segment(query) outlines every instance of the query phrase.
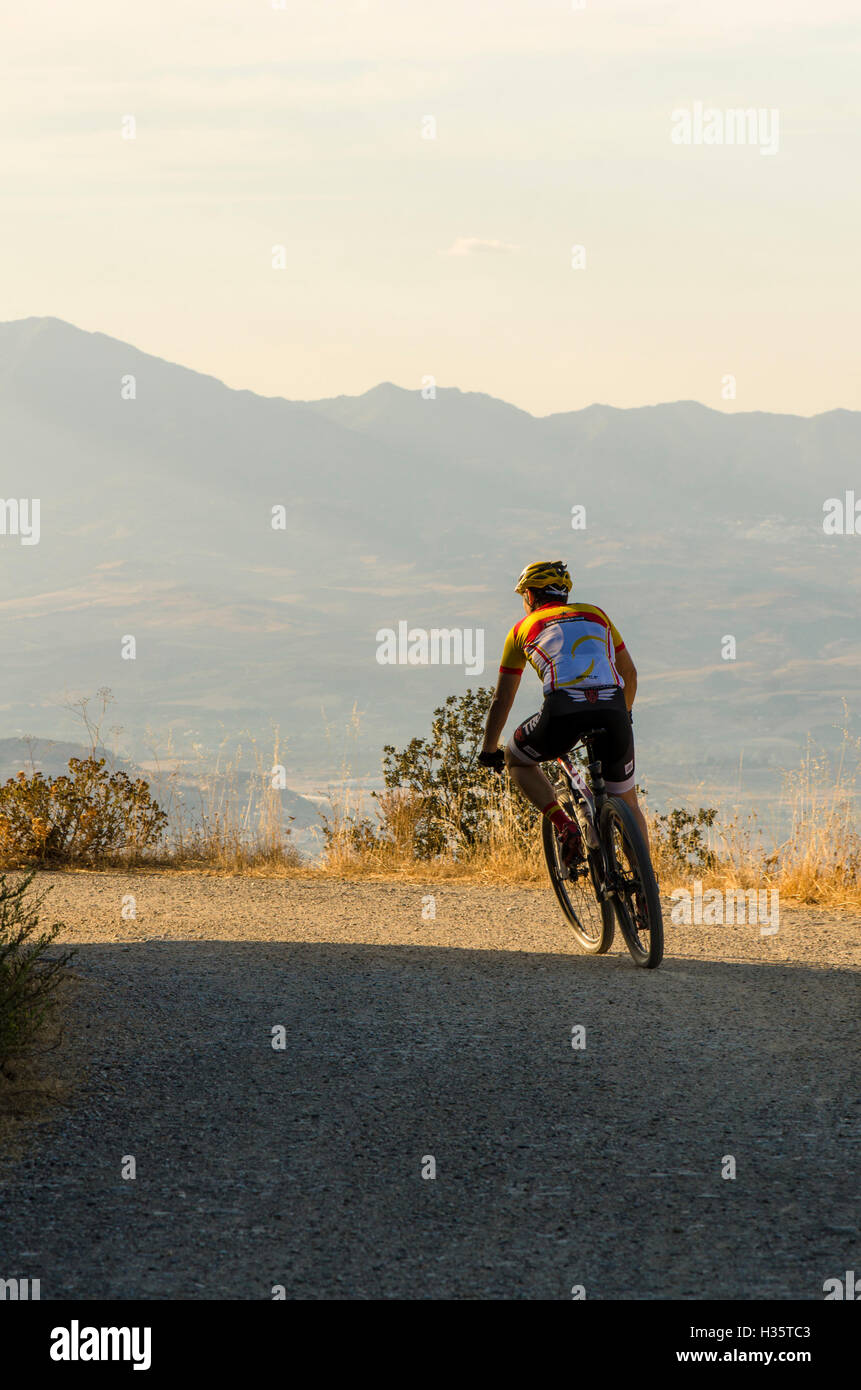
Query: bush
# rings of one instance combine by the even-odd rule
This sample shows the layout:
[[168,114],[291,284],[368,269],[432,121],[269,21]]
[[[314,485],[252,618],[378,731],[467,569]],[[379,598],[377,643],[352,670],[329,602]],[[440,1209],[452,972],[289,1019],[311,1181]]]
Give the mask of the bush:
[[433,712],[429,737],[414,737],[403,751],[387,744],[383,750],[384,792],[372,794],[377,806],[377,819],[341,812],[332,820],[323,816],[327,858],[330,865],[373,855],[382,860],[399,859],[429,861],[445,857],[463,860],[499,847],[501,840],[521,853],[531,852],[536,842],[536,811],[503,779],[477,762],[493,690],[481,688],[450,697]]
[[55,1001],[55,993],[73,953],[69,951],[50,958],[45,954],[61,930],[62,923],[55,923],[47,929],[39,929],[40,909],[47,893],[26,897],[34,875],[32,871],[11,884],[5,874],[0,875],[0,1068],[22,1051],[35,1035]]
[[488,795],[491,774],[478,763],[487,713],[493,692],[481,687],[476,693],[470,689],[462,696],[449,696],[443,705],[433,712],[429,738],[413,738],[404,750],[398,751],[391,744],[383,747],[383,773],[386,789],[408,792],[410,799],[422,808],[415,827],[415,847],[417,858],[429,858],[458,847],[471,848],[487,829]]
[[666,815],[656,815],[651,819],[650,832],[652,855],[656,862],[673,871],[691,871],[695,873],[707,874],[717,867],[717,856],[708,846],[707,830],[714,825],[718,813],[716,808],[699,807],[694,813],[682,808],[671,809]]
[[69,774],[47,780],[39,771],[29,776],[22,771],[0,788],[0,853],[5,858],[37,864],[87,862],[121,852],[138,852],[160,840],[168,819],[153,799],[148,784],[142,779],[132,780],[124,771],[107,772],[104,758],[89,757],[69,759]]

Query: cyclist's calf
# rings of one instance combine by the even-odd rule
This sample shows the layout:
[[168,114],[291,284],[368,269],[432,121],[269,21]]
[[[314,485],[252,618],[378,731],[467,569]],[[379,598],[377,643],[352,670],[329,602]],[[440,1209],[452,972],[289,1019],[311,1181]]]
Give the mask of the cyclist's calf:
[[532,804],[542,811],[551,803],[556,801],[556,792],[538,764],[519,762],[509,745],[505,750],[505,760],[511,779]]
[[631,808],[638,826],[644,838],[647,849],[650,849],[649,835],[646,821],[638,802],[636,788],[632,788],[626,791],[614,793]]

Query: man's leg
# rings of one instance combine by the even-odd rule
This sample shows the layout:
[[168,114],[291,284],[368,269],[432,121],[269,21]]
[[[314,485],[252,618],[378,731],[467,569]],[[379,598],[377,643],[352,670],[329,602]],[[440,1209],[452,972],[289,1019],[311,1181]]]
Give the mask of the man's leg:
[[505,751],[506,764],[512,779],[517,787],[538,810],[551,822],[560,838],[564,863],[572,865],[583,857],[583,840],[578,824],[567,814],[558,801],[556,790],[537,764],[526,764],[518,761],[517,757],[508,746]]
[[505,750],[505,760],[511,777],[517,787],[553,826],[559,837],[564,862],[570,866],[583,857],[583,840],[577,820],[571,818],[559,803],[556,790],[540,768],[540,762],[553,756],[552,748],[560,746],[555,738],[547,739],[550,712],[546,701],[542,711],[518,726]]
[[550,804],[557,801],[555,789],[538,764],[527,764],[516,761],[509,748],[505,749],[505,758],[509,773],[515,784],[531,803],[542,811]]
[[649,835],[646,821],[638,802],[636,788],[631,788],[630,790],[616,793],[630,808],[640,829],[648,850],[649,848]]
[[607,792],[622,799],[632,811],[636,823],[649,850],[649,836],[646,821],[638,802],[635,781],[635,749],[630,715],[620,694],[614,701],[611,708],[595,718],[601,718],[608,732],[602,740],[600,749]]

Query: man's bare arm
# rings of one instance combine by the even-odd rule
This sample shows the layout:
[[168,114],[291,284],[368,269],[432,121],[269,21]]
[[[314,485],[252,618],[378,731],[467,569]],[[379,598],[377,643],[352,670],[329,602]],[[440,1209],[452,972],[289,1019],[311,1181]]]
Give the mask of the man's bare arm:
[[637,671],[627,649],[623,647],[615,656],[615,664],[624,682],[624,695],[627,708],[631,710],[637,692]]
[[488,712],[483,751],[488,752],[497,750],[501,734],[509,715],[517,693],[522,673],[501,672],[499,676],[493,699]]

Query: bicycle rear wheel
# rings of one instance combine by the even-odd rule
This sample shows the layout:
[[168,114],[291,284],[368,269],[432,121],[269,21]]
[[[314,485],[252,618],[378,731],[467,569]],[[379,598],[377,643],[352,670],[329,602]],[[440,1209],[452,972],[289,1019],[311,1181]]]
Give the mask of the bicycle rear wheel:
[[610,874],[616,890],[613,900],[621,931],[634,962],[642,968],[657,968],[663,957],[663,925],[659,893],[647,846],[629,806],[618,797],[610,796],[605,803],[601,815],[601,837],[610,861]]
[[[599,900],[596,886],[600,881],[600,851],[587,851],[587,860],[573,866],[567,866],[562,862],[558,837],[551,822],[545,816],[543,820],[542,833],[544,853],[550,879],[556,897],[579,945],[589,954],[604,954],[613,942],[615,921],[612,902]],[[575,810],[571,801],[563,801],[559,799],[567,814],[574,820]]]

